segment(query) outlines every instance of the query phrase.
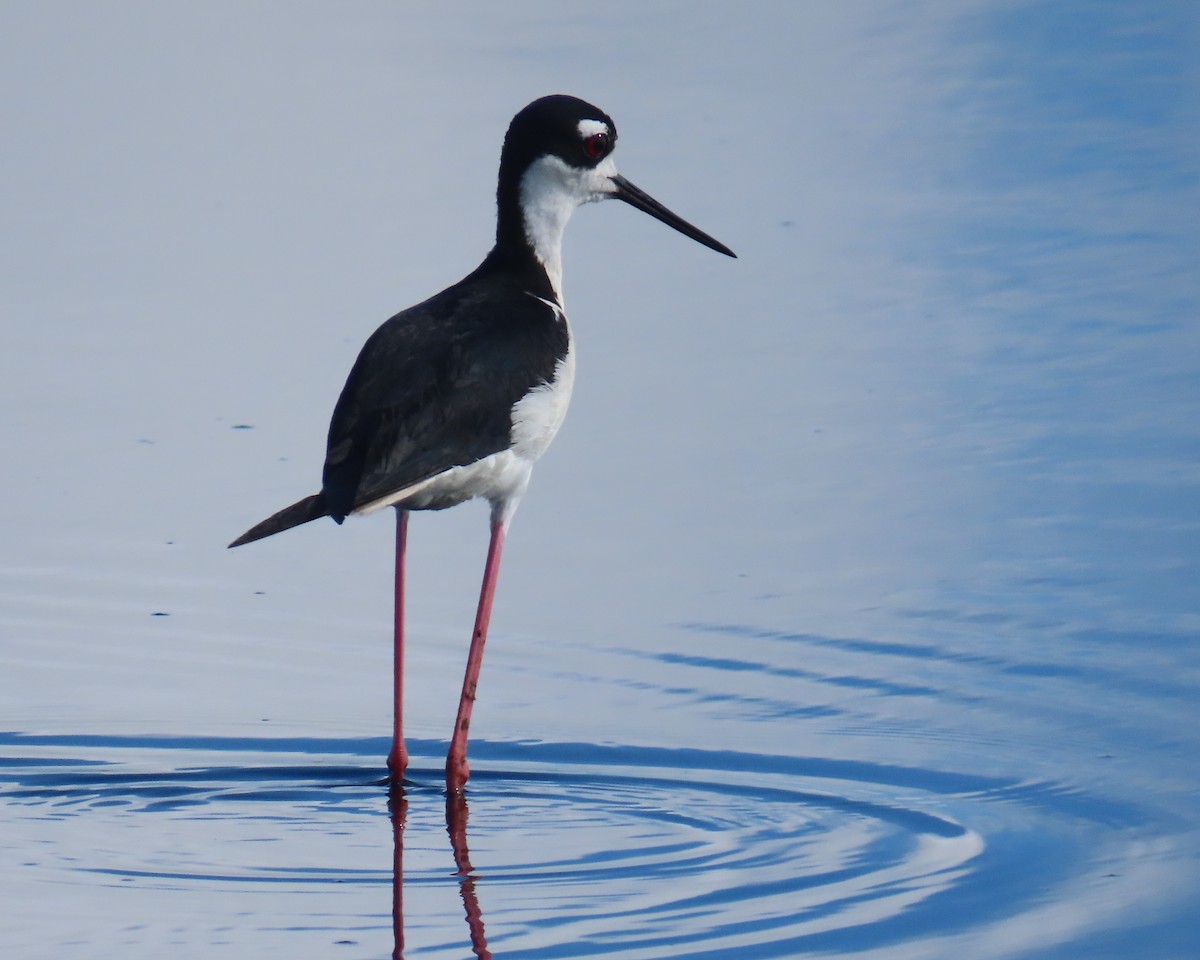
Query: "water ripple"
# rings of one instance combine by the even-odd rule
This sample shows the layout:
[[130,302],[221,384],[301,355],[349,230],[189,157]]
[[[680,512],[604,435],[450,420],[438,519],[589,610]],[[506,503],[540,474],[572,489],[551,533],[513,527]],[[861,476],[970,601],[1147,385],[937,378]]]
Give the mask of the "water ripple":
[[[98,891],[135,885],[144,895],[187,892],[240,928],[239,942],[253,942],[254,932],[279,938],[279,917],[290,914],[285,939],[301,952],[315,943],[369,946],[369,955],[384,955],[403,939],[409,954],[461,955],[464,943],[487,944],[491,956],[778,957],[815,949],[835,935],[843,950],[920,938],[923,919],[936,915],[939,932],[985,923],[997,884],[1006,885],[1005,910],[1033,909],[1078,873],[1087,856],[1076,833],[1046,829],[1046,820],[1113,823],[1114,809],[1060,785],[882,764],[742,753],[569,743],[478,743],[468,806],[447,803],[441,783],[439,742],[412,742],[415,770],[401,798],[389,798],[375,760],[384,745],[377,739],[35,736],[0,734],[0,803],[29,856],[21,868],[22,883]],[[314,891],[329,897],[319,923],[301,922]],[[1118,821],[1135,825],[1136,811],[1124,811]]]

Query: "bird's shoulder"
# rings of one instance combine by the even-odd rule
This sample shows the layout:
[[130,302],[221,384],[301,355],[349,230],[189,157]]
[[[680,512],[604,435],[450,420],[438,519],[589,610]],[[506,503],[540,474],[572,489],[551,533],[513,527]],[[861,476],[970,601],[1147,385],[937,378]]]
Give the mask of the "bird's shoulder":
[[566,353],[568,336],[565,318],[554,300],[529,290],[516,276],[480,269],[452,286],[388,319],[368,338],[358,356],[342,393],[359,405],[386,406],[415,402],[428,395],[443,395],[468,386],[485,394],[511,376],[528,386],[552,376],[555,363]]

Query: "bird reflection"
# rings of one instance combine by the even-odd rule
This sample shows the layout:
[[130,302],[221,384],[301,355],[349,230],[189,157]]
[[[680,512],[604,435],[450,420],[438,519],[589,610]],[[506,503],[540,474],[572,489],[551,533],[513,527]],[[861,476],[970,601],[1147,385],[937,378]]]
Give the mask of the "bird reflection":
[[[464,794],[449,790],[446,800],[446,825],[460,888],[473,953],[480,960],[491,960],[492,955],[487,946],[483,918],[477,895],[467,839],[468,806]],[[392,911],[394,942],[393,960],[403,960],[404,942],[403,899],[403,852],[408,802],[402,786],[396,785],[389,790],[388,809],[393,831],[393,872]]]

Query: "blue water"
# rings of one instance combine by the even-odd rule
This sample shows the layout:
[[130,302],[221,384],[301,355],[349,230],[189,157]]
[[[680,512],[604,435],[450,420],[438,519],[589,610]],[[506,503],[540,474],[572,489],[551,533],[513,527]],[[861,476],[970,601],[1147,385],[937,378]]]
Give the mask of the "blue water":
[[[607,4],[603,11],[537,2],[412,11],[391,4],[0,9],[0,112],[5,134],[0,441],[8,452],[0,557],[0,945],[13,957],[568,957],[1165,958],[1200,956],[1200,279],[1199,14],[1191,3],[930,3],[918,6]],[[566,426],[540,467],[511,532],[475,718],[466,804],[447,804],[440,778],[486,542],[485,508],[414,516],[410,536],[409,783],[392,797],[381,783],[389,720],[390,522],[312,526],[229,553],[223,545],[260,517],[316,488],[328,410],[362,340],[385,316],[462,276],[488,247],[495,159],[507,119],[530,98],[558,89],[596,101],[617,119],[621,172],[740,253],[727,262],[616,203],[580,210],[567,233],[565,293],[580,352],[577,391]]]
[[[419,765],[399,802],[388,805],[373,761],[386,742],[196,738],[17,737],[5,736],[7,804],[23,834],[48,838],[21,866],[44,882],[144,891],[156,916],[115,943],[168,942],[174,926],[186,922],[190,944],[308,955],[336,943],[357,957],[386,955],[391,937],[418,955],[462,955],[471,937],[500,955],[786,956],[829,949],[858,951],[937,936],[957,938],[1052,904],[1083,878],[1093,898],[1112,898],[1122,879],[1096,848],[1147,831],[1148,811],[1078,794],[1066,785],[851,761],[691,749],[603,748],[591,744],[477,745],[482,764],[465,807],[446,815],[435,743],[415,743]],[[89,825],[82,843],[51,842],[57,824],[84,819]],[[139,770],[135,757],[171,751],[180,768]]]

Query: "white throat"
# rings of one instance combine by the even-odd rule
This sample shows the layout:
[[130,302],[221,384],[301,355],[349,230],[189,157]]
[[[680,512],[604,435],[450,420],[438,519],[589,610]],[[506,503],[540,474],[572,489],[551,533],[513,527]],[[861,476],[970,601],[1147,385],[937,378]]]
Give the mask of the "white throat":
[[561,249],[564,230],[574,210],[582,204],[607,198],[614,192],[611,178],[617,173],[611,156],[593,168],[577,168],[552,155],[546,155],[533,162],[520,180],[519,199],[526,237],[535,257],[545,270],[560,306],[563,302]]

